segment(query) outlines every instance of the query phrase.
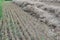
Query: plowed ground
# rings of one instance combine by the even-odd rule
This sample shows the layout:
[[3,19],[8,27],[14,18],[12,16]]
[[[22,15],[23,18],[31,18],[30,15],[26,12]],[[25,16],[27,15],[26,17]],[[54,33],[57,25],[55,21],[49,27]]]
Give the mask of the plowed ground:
[[46,33],[48,29],[48,25],[47,27],[44,23],[42,23],[38,20],[37,22],[37,19],[36,19],[27,13],[22,10],[21,8],[16,5],[12,3],[4,3],[3,6],[3,18],[4,19],[0,20],[0,40],[53,40],[53,39],[49,37],[47,39],[47,35],[44,33]]

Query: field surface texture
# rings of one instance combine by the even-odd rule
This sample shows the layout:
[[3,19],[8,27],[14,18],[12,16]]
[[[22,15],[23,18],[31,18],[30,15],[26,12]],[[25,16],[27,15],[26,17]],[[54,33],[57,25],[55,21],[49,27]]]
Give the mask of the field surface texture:
[[47,25],[41,22],[34,17],[23,11],[20,7],[15,4],[11,2],[4,2],[3,5],[3,10],[2,8],[3,12],[3,18],[4,19],[0,20],[0,40],[55,40],[55,38],[47,35],[48,31],[48,29],[49,29]]

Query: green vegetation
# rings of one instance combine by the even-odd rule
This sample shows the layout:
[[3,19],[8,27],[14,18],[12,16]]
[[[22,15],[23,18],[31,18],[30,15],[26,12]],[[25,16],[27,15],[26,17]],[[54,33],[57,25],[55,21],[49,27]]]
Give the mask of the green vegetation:
[[13,1],[11,0],[4,0],[7,1]]
[[41,37],[41,40],[45,40],[43,34]]
[[2,12],[2,6],[3,0],[0,0],[0,19],[2,18],[2,14],[3,10]]

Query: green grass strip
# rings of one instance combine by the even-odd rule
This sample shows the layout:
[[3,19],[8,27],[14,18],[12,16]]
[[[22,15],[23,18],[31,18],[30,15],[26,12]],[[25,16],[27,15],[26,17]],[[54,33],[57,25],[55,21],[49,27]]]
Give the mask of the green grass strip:
[[4,0],[7,1],[13,1],[11,0]]
[[3,5],[2,7],[3,0],[0,0],[0,19],[2,19],[2,13],[3,13],[2,9]]
[[41,38],[41,40],[45,40],[43,35]]

